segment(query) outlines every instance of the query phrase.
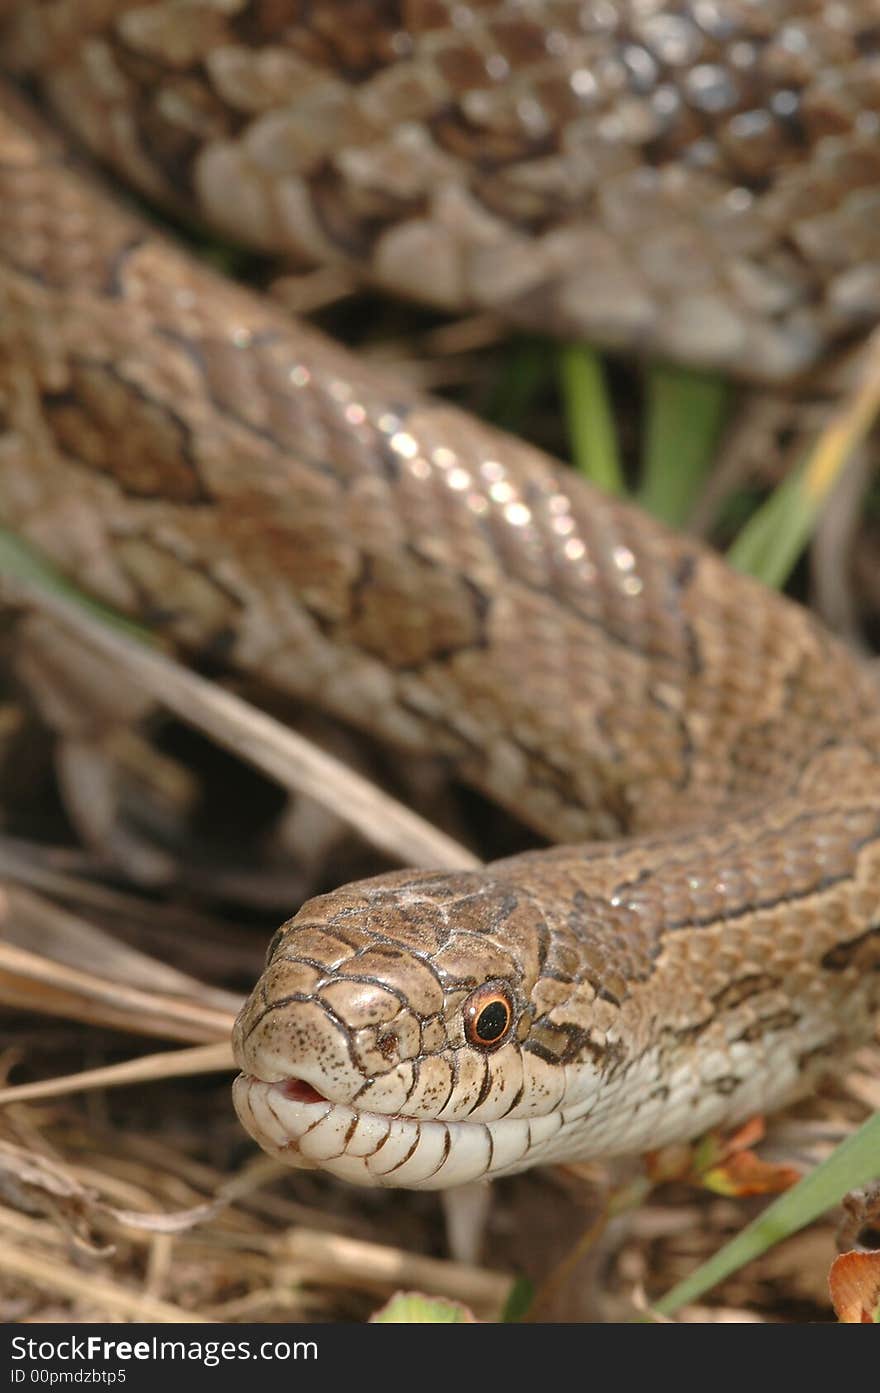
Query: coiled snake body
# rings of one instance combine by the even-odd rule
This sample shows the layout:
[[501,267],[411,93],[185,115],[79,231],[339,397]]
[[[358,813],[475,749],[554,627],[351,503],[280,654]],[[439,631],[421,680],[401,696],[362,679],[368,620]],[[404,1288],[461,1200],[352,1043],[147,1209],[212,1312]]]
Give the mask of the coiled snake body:
[[[236,1104],[245,1126],[274,1154],[366,1184],[440,1187],[549,1160],[640,1151],[778,1106],[869,1031],[880,988],[880,698],[864,670],[803,611],[726,568],[711,553],[596,492],[528,446],[393,383],[271,305],[197,265],[86,180],[15,94],[0,98],[0,519],[40,546],[83,586],[200,652],[217,646],[270,687],[293,691],[407,749],[440,752],[462,775],[563,845],[464,873],[396,872],[311,901],[276,936],[265,973],[238,1020]],[[878,310],[878,11],[874,4],[418,4],[133,3],[0,3],[4,56],[20,75],[42,74],[51,98],[110,162],[125,163],[148,193],[197,206],[261,245],[370,259],[376,279],[413,292],[427,275],[444,301],[491,303],[508,314],[769,376],[787,376],[854,335]]]

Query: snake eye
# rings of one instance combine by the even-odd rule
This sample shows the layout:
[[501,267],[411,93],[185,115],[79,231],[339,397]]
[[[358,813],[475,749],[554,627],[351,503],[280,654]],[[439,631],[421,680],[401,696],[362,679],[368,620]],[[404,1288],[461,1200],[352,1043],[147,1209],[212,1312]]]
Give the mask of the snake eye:
[[502,984],[489,982],[474,991],[465,1003],[464,1012],[465,1034],[469,1043],[485,1049],[497,1047],[507,1036],[513,1017],[513,1005],[507,988]]

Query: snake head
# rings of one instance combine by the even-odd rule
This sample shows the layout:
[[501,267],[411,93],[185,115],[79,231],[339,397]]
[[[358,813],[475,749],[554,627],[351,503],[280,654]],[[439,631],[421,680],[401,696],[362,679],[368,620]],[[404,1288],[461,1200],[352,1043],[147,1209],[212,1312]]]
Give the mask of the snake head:
[[241,1072],[233,1091],[241,1123],[267,1151],[291,1165],[322,1168],[358,1184],[438,1189],[553,1159],[553,1143],[565,1123],[561,1106],[567,1070],[541,1040],[540,992],[549,932],[539,905],[508,882],[483,875],[399,872],[354,884],[310,901],[278,931],[270,946],[266,969],[235,1024],[234,1047]]

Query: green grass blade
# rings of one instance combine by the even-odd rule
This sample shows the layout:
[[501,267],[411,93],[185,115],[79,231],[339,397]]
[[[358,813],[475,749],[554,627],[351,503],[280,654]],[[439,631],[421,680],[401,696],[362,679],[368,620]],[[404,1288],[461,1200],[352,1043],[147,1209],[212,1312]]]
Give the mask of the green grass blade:
[[880,413],[880,331],[875,331],[869,342],[859,382],[834,415],[804,462],[784,480],[744,527],[727,553],[728,563],[763,580],[766,584],[778,586],[784,583],[815,527],[820,511],[852,452],[862,441]]
[[814,530],[824,500],[810,494],[806,488],[807,465],[803,464],[788,475],[746,523],[728,550],[726,559],[731,566],[760,580],[768,586],[778,588],[784,585]]
[[848,1191],[865,1185],[880,1176],[880,1112],[870,1118],[837,1148],[829,1158],[776,1200],[756,1219],[698,1269],[655,1303],[655,1309],[665,1315],[670,1315],[698,1298],[726,1277],[783,1239],[797,1232],[840,1201]]
[[513,1282],[500,1319],[505,1323],[518,1323],[527,1315],[534,1297],[534,1285],[526,1276],[518,1276]]
[[657,364],[649,370],[647,378],[647,419],[642,460],[642,481],[638,497],[642,507],[669,526],[682,527],[688,520],[699,488],[712,460],[730,400],[729,385],[720,378],[665,364]]
[[151,632],[90,597],[69,581],[46,560],[40,553],[14,534],[0,526],[0,571],[17,580],[24,582],[36,582],[51,592],[70,600],[103,622],[144,643],[155,645],[155,637]]
[[620,495],[625,491],[615,427],[601,359],[595,350],[585,345],[568,343],[559,350],[559,366],[563,400],[571,443],[573,460],[577,469],[596,485],[611,493]]
[[486,410],[487,417],[501,428],[514,433],[521,433],[526,416],[538,393],[550,377],[554,356],[546,342],[540,339],[524,337],[510,342],[505,352],[500,373],[492,391]]

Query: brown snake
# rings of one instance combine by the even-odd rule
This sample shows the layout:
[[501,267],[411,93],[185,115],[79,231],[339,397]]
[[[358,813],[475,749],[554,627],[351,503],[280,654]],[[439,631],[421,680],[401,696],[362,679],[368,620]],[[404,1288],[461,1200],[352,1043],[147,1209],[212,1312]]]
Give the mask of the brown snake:
[[[42,548],[81,585],[202,654],[211,652],[406,749],[438,752],[466,779],[565,845],[464,873],[396,872],[311,901],[275,937],[266,971],[238,1021],[236,1102],[244,1124],[270,1152],[362,1183],[440,1187],[545,1161],[639,1151],[780,1105],[868,1032],[880,989],[880,697],[861,666],[802,610],[728,570],[711,553],[589,487],[530,447],[390,381],[265,301],[199,266],[88,182],[18,98],[0,97],[0,520]],[[18,75],[35,78],[79,134],[154,196],[194,208],[261,246],[368,261],[377,282],[453,304],[489,304],[516,319],[768,376],[790,376],[876,319],[880,302],[880,221],[877,217],[880,11],[875,3],[592,3],[392,4],[0,0],[1,53]]]

